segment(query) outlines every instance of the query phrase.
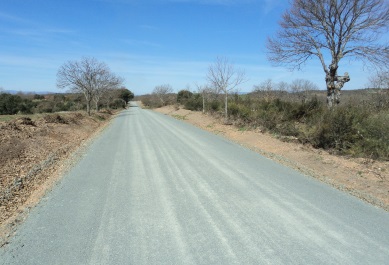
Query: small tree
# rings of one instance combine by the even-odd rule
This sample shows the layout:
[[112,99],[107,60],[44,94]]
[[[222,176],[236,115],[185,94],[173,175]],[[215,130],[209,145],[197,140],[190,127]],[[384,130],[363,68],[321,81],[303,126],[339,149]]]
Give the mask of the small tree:
[[267,101],[267,102],[274,99],[273,96],[273,92],[275,88],[273,81],[271,79],[267,79],[258,85],[256,85],[253,87],[253,91],[254,93],[264,97],[265,101]]
[[375,93],[373,95],[374,100],[376,108],[380,109],[383,108],[389,107],[389,71],[381,71],[370,77],[368,87],[371,88],[377,89],[379,90]]
[[207,79],[211,87],[217,90],[216,91],[224,93],[225,99],[225,122],[228,123],[228,94],[235,89],[242,83],[246,82],[245,72],[240,70],[236,70],[233,65],[229,62],[227,58],[223,57],[217,57],[217,58],[214,64],[210,65],[207,75]]
[[387,89],[389,89],[389,71],[381,71],[374,75],[369,78],[369,84],[368,84],[370,88]]
[[204,115],[206,107],[206,105],[205,105],[207,98],[207,94],[208,96],[211,92],[211,90],[208,86],[204,85],[200,85],[196,83],[195,85],[199,94],[201,95],[202,99],[202,112]]
[[291,92],[295,94],[300,98],[303,103],[307,101],[308,96],[311,90],[312,91],[318,90],[318,87],[312,82],[308,80],[302,79],[295,79],[295,81],[294,79],[290,85],[290,88]]
[[156,86],[153,91],[152,94],[156,96],[160,101],[163,107],[167,103],[169,95],[169,94],[173,93],[173,89],[172,89],[171,85],[167,84],[164,85]]
[[288,83],[283,81],[282,81],[278,83],[277,86],[276,85],[278,91],[282,92],[286,92],[288,91],[290,87]]
[[380,43],[379,36],[387,32],[389,21],[389,10],[388,1],[382,0],[293,0],[291,9],[285,12],[280,23],[281,29],[274,38],[268,38],[269,60],[279,65],[286,65],[294,69],[298,69],[313,57],[318,57],[324,70],[327,89],[327,103],[330,108],[340,102],[340,90],[350,79],[348,73],[338,77],[339,62],[346,56],[379,66],[387,67],[389,56],[389,45]]

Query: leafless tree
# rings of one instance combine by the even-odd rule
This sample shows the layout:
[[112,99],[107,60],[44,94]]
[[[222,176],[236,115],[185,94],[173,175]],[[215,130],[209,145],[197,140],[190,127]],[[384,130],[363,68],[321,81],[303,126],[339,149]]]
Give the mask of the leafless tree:
[[389,106],[389,71],[381,71],[370,77],[368,87],[377,89],[379,90],[372,94],[372,97],[374,101],[377,108],[384,108],[388,106]]
[[277,86],[277,90],[279,90],[281,92],[287,92],[289,89],[289,84],[286,82],[282,81],[278,83]]
[[387,67],[389,56],[389,44],[380,42],[380,36],[387,31],[389,23],[389,5],[387,0],[293,0],[291,8],[284,13],[280,23],[281,29],[274,38],[268,38],[268,59],[278,65],[285,65],[293,69],[300,69],[311,57],[318,57],[324,70],[327,89],[327,103],[330,108],[340,101],[340,90],[350,78],[347,72],[342,77],[337,74],[340,60],[346,57],[363,61],[381,67]]
[[253,90],[254,93],[257,94],[264,99],[266,100],[264,101],[269,101],[273,99],[273,93],[275,88],[274,83],[272,80],[273,79],[268,79],[258,84],[260,85],[254,85]]
[[205,113],[206,106],[205,104],[207,100],[207,98],[212,92],[212,90],[206,85],[200,85],[196,83],[195,85],[199,94],[201,95],[202,99],[202,112]]
[[3,87],[0,87],[0,94],[4,93],[4,91]]
[[214,64],[210,65],[208,71],[207,76],[207,80],[210,86],[215,89],[220,93],[224,93],[225,99],[225,122],[228,123],[228,94],[235,89],[240,85],[246,81],[245,72],[241,70],[236,70],[233,64],[229,62],[227,58],[223,57],[217,57],[217,58]]
[[292,93],[296,94],[299,99],[301,99],[302,102],[306,102],[308,98],[309,93],[318,89],[317,85],[312,82],[308,80],[302,79],[294,79],[290,85],[290,89]]
[[62,88],[70,88],[73,92],[83,93],[86,99],[88,116],[91,114],[91,103],[95,96],[98,102],[103,91],[109,87],[114,87],[120,85],[124,81],[111,73],[108,67],[105,63],[99,62],[94,58],[83,58],[79,61],[68,61],[61,66],[57,73],[57,87]]
[[92,98],[95,104],[96,111],[100,110],[99,109],[99,103],[104,94],[108,94],[110,90],[118,89],[122,84],[124,80],[120,77],[116,76],[112,73],[108,71],[109,72],[102,72],[102,74],[97,76],[96,79],[96,86]]
[[374,75],[369,78],[369,82],[368,86],[372,88],[385,89],[389,89],[389,71],[381,71]]
[[114,100],[114,99],[118,98],[118,90],[116,89],[108,89],[102,96],[100,100],[101,103],[105,105],[105,108],[110,109],[110,105]]
[[173,89],[170,84],[166,84],[164,85],[160,85],[155,87],[152,93],[154,95],[159,99],[163,107],[166,103],[167,103],[169,95],[169,94],[173,93]]

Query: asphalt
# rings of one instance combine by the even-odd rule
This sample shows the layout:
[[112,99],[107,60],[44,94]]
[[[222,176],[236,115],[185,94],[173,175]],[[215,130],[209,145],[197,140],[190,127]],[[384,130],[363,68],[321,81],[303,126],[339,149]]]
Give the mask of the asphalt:
[[284,166],[278,164],[219,136],[214,135],[162,114],[132,106],[119,114],[108,128],[93,142],[80,160],[42,200],[31,212],[9,244],[0,249],[0,264],[211,264],[389,264],[389,213]]

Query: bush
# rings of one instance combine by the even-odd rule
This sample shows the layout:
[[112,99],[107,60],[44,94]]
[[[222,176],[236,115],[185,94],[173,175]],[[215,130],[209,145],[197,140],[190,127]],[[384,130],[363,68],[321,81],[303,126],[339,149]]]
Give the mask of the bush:
[[367,116],[357,108],[350,106],[346,106],[342,107],[338,107],[332,110],[325,110],[321,118],[316,126],[316,130],[313,132],[311,140],[314,147],[328,149],[333,149],[345,154],[359,139],[359,135],[356,126],[358,124]]
[[54,112],[54,104],[56,104],[52,101],[40,101],[36,106],[34,110],[34,112],[39,113],[50,113]]
[[184,105],[193,97],[193,93],[187,90],[182,90],[177,93],[177,102],[183,105]]
[[202,110],[203,105],[202,100],[202,98],[200,94],[195,94],[190,97],[191,98],[186,99],[185,103],[184,105],[185,109],[196,111],[198,111]]
[[359,141],[352,148],[353,154],[357,156],[366,156],[374,159],[378,159],[389,160],[389,112],[384,112],[368,117],[358,124],[357,127],[359,137]]
[[210,106],[209,106],[211,111],[217,112],[217,111],[221,110],[221,105],[220,101],[216,100],[212,100],[214,101],[211,101]]
[[109,107],[113,109],[117,109],[122,108],[124,109],[126,106],[126,102],[122,99],[115,99],[111,104],[110,102]]
[[19,96],[17,95],[13,95],[6,93],[1,93],[0,96],[0,115],[13,115],[19,113],[19,112],[23,114],[28,114],[32,113],[32,110],[35,105],[36,104],[29,99],[23,99]]
[[292,119],[296,121],[301,121],[306,119],[314,115],[318,112],[322,112],[323,107],[323,103],[318,100],[316,96],[310,100],[306,102],[305,101],[301,103],[295,103],[293,104],[289,103],[289,109],[287,110],[290,116],[290,119]]
[[238,104],[234,102],[228,104],[228,113],[229,117],[231,117],[239,119],[243,121],[248,122],[250,121],[250,112],[251,114],[250,108],[243,104]]
[[44,119],[46,123],[56,123],[67,124],[68,122],[67,120],[60,115],[56,114],[51,114],[53,115],[46,115],[42,118]]

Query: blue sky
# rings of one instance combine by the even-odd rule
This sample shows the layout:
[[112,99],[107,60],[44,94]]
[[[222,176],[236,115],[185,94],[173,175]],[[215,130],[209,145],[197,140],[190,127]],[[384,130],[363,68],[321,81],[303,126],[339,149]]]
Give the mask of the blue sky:
[[[79,60],[84,56],[93,57],[108,64],[111,70],[125,79],[125,86],[137,95],[149,93],[158,85],[170,84],[176,92],[188,86],[195,91],[195,83],[204,84],[208,66],[214,62],[217,56],[227,57],[238,68],[245,70],[248,80],[239,90],[246,92],[251,91],[253,86],[270,78],[275,82],[285,81],[290,82],[295,79],[302,78],[310,80],[317,84],[321,89],[325,89],[324,75],[318,60],[311,60],[302,71],[291,72],[281,67],[274,67],[266,60],[266,37],[274,34],[278,27],[278,22],[282,13],[289,5],[287,0],[65,0],[0,0],[0,87],[9,90],[61,92],[56,87],[56,74],[60,66],[68,60]],[[345,85],[345,89],[362,89],[368,80],[368,73],[364,72],[361,63],[345,62],[339,68],[340,73],[348,71],[352,80]]]

